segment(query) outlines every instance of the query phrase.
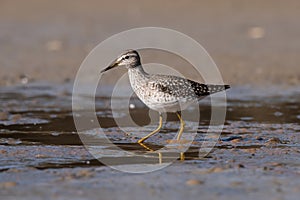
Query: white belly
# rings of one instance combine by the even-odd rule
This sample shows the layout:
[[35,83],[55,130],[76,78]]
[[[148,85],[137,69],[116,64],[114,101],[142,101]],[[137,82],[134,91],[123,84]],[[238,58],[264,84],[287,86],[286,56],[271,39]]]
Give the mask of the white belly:
[[142,94],[138,91],[136,91],[137,96],[141,99],[141,101],[145,104],[151,109],[155,110],[159,112],[175,112],[179,111],[184,110],[190,105],[191,105],[193,101],[189,99],[180,99],[173,97],[167,96],[163,93],[158,93],[154,96],[152,95],[148,96],[146,92],[146,95]]

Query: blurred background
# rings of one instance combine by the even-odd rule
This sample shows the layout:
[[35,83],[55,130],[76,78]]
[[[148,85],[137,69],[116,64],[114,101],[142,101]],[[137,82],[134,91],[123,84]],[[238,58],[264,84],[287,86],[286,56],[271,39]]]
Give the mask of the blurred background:
[[300,49],[300,25],[299,21],[300,15],[300,1],[296,0],[275,1],[271,0],[255,0],[251,1],[243,0],[177,1],[159,1],[155,0],[149,1],[132,0],[126,1],[106,1],[88,0],[84,1],[74,0],[28,0],[24,1],[18,0],[0,0],[0,85],[5,86],[18,84],[26,82],[43,81],[59,83],[73,80],[82,61],[93,48],[99,43],[112,35],[132,28],[148,26],[155,26],[169,28],[185,33],[203,45],[219,67],[225,82],[234,85],[254,85],[258,86],[275,85],[295,86],[300,83],[299,53]]

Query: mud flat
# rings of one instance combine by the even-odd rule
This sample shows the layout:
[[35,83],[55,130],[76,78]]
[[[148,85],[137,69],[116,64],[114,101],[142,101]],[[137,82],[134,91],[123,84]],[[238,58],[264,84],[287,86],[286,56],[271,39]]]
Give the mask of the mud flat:
[[[300,81],[299,55],[300,49],[299,36],[300,0],[279,1],[265,0],[243,1],[239,0],[219,1],[175,1],[163,3],[154,1],[143,2],[130,0],[123,3],[112,1],[106,2],[90,0],[86,1],[43,1],[33,0],[21,1],[0,1],[0,179],[0,199],[29,199],[166,199],[299,199],[300,193],[300,103],[299,85]],[[187,111],[187,128],[184,135],[189,136],[193,131],[197,132],[194,141],[180,158],[180,152],[172,151],[160,154],[152,152],[171,142],[179,127],[175,116],[168,115],[168,120],[160,134],[154,136],[147,141],[147,148],[136,144],[139,138],[136,134],[145,134],[156,127],[156,123],[149,123],[148,109],[134,96],[130,102],[134,105],[130,111],[130,115],[140,128],[123,125],[129,131],[125,132],[118,127],[109,107],[111,87],[116,78],[121,76],[125,71],[117,70],[111,74],[107,74],[104,87],[97,91],[96,100],[97,118],[107,138],[121,149],[134,154],[130,156],[111,148],[101,133],[96,121],[91,121],[90,128],[80,133],[91,142],[100,141],[94,150],[101,160],[96,159],[83,144],[74,125],[71,105],[72,99],[72,85],[77,71],[82,61],[94,47],[107,38],[122,31],[143,26],[155,26],[175,29],[190,36],[203,45],[216,63],[225,81],[233,87],[228,92],[227,110],[224,128],[212,151],[207,155],[199,154],[199,147],[209,139],[206,134],[211,116],[211,108],[208,100],[201,102],[201,120],[197,126],[193,126],[193,108]],[[140,51],[144,63],[155,62],[174,67],[180,72],[185,71],[188,78],[197,79],[192,71],[186,70],[186,64],[167,54],[153,51]],[[119,171],[112,168],[131,169],[142,169],[150,166],[158,167],[171,162],[171,164],[157,171],[143,174],[133,174]],[[128,122],[129,116],[121,110],[116,114],[119,120]],[[106,166],[103,162],[110,162],[112,166]]]
[[[148,124],[149,120],[146,107],[135,99],[131,99],[135,106],[131,111],[131,116],[142,127],[138,128],[126,127],[132,130],[131,134],[125,133],[115,124],[111,111],[107,106],[110,99],[103,96],[97,96],[97,117],[107,137],[120,148],[129,152],[136,153],[132,157],[125,156],[122,152],[113,150],[106,142],[97,143],[99,161],[92,156],[83,145],[76,131],[72,117],[71,102],[72,84],[61,85],[39,84],[9,87],[2,88],[0,100],[1,107],[0,134],[0,194],[3,199],[71,199],[132,199],[142,196],[146,199],[199,199],[199,195],[205,199],[251,199],[255,198],[280,199],[298,199],[300,192],[300,159],[299,143],[300,139],[299,108],[300,93],[295,89],[271,95],[272,89],[268,89],[269,93],[264,93],[259,90],[240,88],[233,88],[228,93],[227,115],[224,128],[212,151],[207,155],[199,157],[199,148],[203,142],[207,140],[206,133],[210,118],[210,106],[205,99],[201,106],[201,121],[197,129],[197,134],[192,144],[184,154],[184,159],[179,160],[179,152],[163,152],[161,158],[157,154],[135,143],[138,138],[132,133],[143,134],[154,128],[156,124]],[[178,130],[178,123],[175,116],[170,115],[161,134],[153,136],[146,144],[152,149],[157,150],[169,142]],[[133,174],[119,171],[113,168],[128,170],[141,169],[151,166],[162,166],[167,163],[171,164],[157,171],[141,174]],[[92,141],[101,141],[102,137],[97,127],[81,132]],[[187,119],[186,137],[190,133],[193,127],[189,127],[193,119]],[[102,161],[111,161],[111,167],[105,166]],[[127,117],[121,109],[119,117],[126,119]],[[191,116],[194,111],[189,109]]]

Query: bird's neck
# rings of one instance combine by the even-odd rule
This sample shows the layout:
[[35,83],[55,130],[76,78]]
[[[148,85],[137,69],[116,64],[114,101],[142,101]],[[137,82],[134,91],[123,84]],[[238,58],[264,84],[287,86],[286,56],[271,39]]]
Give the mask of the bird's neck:
[[149,74],[146,72],[144,70],[141,64],[140,65],[133,67],[132,67],[128,69],[128,73],[136,76],[142,76],[140,77],[146,76],[143,78],[146,78]]
[[133,86],[134,92],[137,88],[134,87],[139,87],[145,83],[146,83],[149,78],[149,74],[148,73],[144,71],[143,67],[140,65],[133,68],[129,68],[128,71],[129,78],[132,88]]

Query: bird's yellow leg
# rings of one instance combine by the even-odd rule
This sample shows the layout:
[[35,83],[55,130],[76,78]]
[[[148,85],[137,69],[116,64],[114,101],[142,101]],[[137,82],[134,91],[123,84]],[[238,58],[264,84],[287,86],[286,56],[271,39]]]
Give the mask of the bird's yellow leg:
[[183,161],[185,160],[185,157],[184,152],[180,152],[180,160]]
[[[154,152],[154,150],[149,147],[148,146],[144,144],[139,142],[139,146],[140,145],[147,150],[151,152]],[[157,152],[158,156],[159,165],[160,164],[162,164],[162,153],[161,152]]]
[[137,143],[145,149],[152,152],[155,151],[153,149],[147,146],[147,145],[140,142]]
[[180,128],[179,132],[177,136],[177,140],[180,140],[181,137],[185,126],[185,123],[181,116],[182,115],[178,112],[176,113],[180,121]]
[[138,139],[138,143],[142,143],[147,139],[158,132],[159,132],[162,127],[163,119],[161,113],[159,116],[159,125],[156,129],[146,136],[142,138],[139,140]]

